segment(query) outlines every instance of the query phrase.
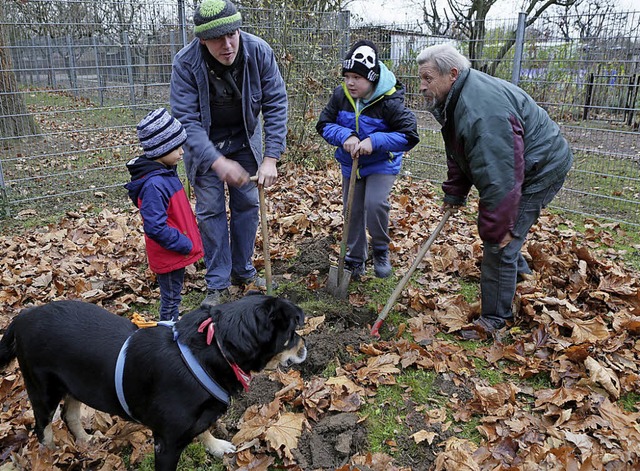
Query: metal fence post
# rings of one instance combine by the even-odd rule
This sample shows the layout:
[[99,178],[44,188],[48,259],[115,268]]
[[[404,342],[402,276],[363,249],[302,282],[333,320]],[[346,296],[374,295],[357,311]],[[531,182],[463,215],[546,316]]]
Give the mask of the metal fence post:
[[516,33],[514,61],[511,80],[514,85],[518,85],[520,77],[524,44],[526,21],[527,16],[525,12],[519,12],[518,21]]
[[79,87],[77,75],[77,71],[75,58],[74,51],[74,45],[71,36],[67,34],[66,38],[69,57],[69,77],[72,89],[73,96],[79,96]]
[[346,10],[340,12],[340,30],[344,32],[343,39],[342,49],[340,57],[343,58],[347,53],[351,45],[351,36],[350,19],[351,15],[350,11]]
[[125,48],[126,65],[127,75],[129,85],[130,89],[130,101],[132,106],[136,106],[135,88],[132,57],[130,44],[129,41],[129,37],[127,31],[123,31],[123,40]]
[[179,26],[182,37],[182,45],[185,46],[187,45],[186,18],[186,16],[184,0],[178,0],[178,12]]

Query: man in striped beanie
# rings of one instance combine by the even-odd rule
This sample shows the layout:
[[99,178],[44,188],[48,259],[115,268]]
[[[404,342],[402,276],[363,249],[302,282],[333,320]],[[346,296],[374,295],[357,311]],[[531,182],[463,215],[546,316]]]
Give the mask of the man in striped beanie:
[[[259,277],[252,261],[259,219],[259,205],[257,185],[270,186],[275,183],[277,176],[276,164],[285,149],[287,129],[287,97],[284,83],[272,49],[264,40],[240,30],[242,19],[234,4],[227,0],[203,0],[194,13],[194,31],[196,38],[174,57],[170,91],[171,111],[184,125],[189,138],[185,148],[185,166],[196,197],[196,213],[205,249],[207,296],[203,302],[203,306],[213,306],[226,299],[229,285],[266,287],[265,278]],[[230,218],[227,222],[226,190],[228,194]],[[251,175],[257,175],[257,182],[249,181]]]
[[137,126],[137,134],[145,155],[130,160],[126,165],[131,175],[131,182],[125,185],[133,204],[139,208],[142,219],[149,267],[157,276],[161,297],[159,313],[160,320],[178,320],[185,267],[199,260],[204,254],[202,242],[194,214],[176,170],[177,163],[181,160],[184,153],[183,148],[187,135],[181,123],[170,115],[163,107],[148,113]]

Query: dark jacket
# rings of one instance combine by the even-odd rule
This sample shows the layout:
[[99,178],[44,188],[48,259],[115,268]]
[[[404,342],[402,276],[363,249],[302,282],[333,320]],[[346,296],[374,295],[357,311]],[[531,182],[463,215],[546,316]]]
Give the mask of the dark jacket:
[[128,161],[127,166],[133,180],[125,186],[134,205],[138,207],[142,218],[148,259],[151,270],[159,274],[167,273],[187,266],[199,260],[204,254],[202,242],[194,214],[175,168],[169,168],[158,162],[142,156]]
[[[261,112],[264,123],[264,156],[279,159],[285,148],[286,143],[288,102],[284,82],[277,65],[273,50],[265,41],[241,30],[242,52],[244,56],[244,71],[242,83],[242,103],[246,134],[253,154],[258,164],[262,164],[263,156],[262,148],[263,144],[262,125],[260,119]],[[207,67],[198,38],[178,52],[174,58],[170,88],[170,102],[172,114],[185,126],[188,137],[185,147],[184,160],[188,179],[193,182],[196,175],[203,175],[221,155],[209,138],[209,131],[211,124],[211,113]]]
[[520,88],[508,82],[472,69],[462,72],[454,83],[441,113],[434,112],[435,117],[443,125],[442,130],[447,156],[448,176],[442,187],[445,193],[445,202],[457,205],[464,204],[472,184],[478,189],[480,199],[479,204],[478,226],[480,237],[488,243],[501,243],[508,231],[512,231],[519,206],[521,195],[538,192],[565,178],[571,167],[573,158],[568,144],[560,132],[560,128],[536,102]]
[[404,88],[396,79],[395,75],[381,62],[381,76],[370,99],[360,105],[350,96],[344,83],[335,89],[332,96],[320,116],[316,126],[318,133],[330,144],[336,146],[335,158],[341,165],[343,175],[348,178],[351,174],[352,160],[350,153],[344,150],[343,144],[350,136],[355,135],[361,140],[370,137],[373,151],[371,155],[360,156],[357,177],[365,177],[372,174],[398,174],[402,164],[403,155],[418,143],[417,124],[415,115],[404,107]]

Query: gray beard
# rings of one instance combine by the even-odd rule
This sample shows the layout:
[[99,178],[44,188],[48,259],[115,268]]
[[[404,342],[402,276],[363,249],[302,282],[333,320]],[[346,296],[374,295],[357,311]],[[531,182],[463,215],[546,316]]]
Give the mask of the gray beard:
[[435,111],[436,110],[442,106],[438,102],[435,97],[431,98],[425,98],[426,109],[431,112]]

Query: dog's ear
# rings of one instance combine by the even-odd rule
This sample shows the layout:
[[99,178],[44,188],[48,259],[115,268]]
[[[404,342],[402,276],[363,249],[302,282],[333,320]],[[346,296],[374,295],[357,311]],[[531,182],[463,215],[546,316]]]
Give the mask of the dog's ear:
[[296,309],[296,318],[295,316],[296,321],[296,325],[300,326],[300,327],[304,326],[305,317],[305,313],[304,312],[299,306],[295,305],[292,306]]
[[272,319],[275,321],[283,321],[286,323],[293,321],[298,326],[304,326],[305,315],[304,311],[297,305],[286,299],[277,297],[268,299],[265,302],[265,307],[268,306],[268,310]]

